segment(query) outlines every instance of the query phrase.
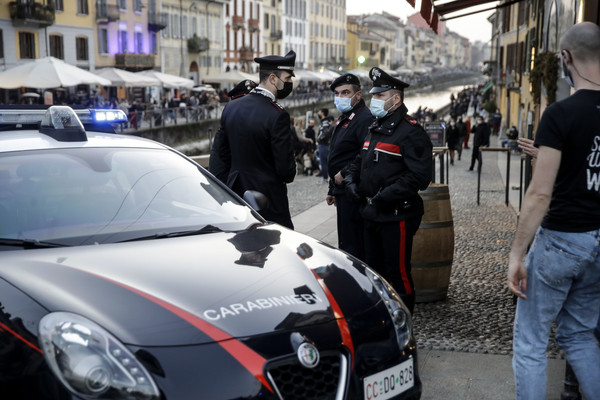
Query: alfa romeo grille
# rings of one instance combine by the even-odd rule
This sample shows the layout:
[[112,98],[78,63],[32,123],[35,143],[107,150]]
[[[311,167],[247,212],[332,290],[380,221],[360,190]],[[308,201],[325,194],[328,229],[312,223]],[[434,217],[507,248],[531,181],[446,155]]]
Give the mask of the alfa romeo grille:
[[280,398],[283,400],[333,400],[343,398],[345,389],[347,370],[347,361],[343,354],[337,353],[322,353],[319,364],[314,368],[309,368],[302,366],[296,357],[289,358],[271,363],[267,368],[269,378],[276,388]]

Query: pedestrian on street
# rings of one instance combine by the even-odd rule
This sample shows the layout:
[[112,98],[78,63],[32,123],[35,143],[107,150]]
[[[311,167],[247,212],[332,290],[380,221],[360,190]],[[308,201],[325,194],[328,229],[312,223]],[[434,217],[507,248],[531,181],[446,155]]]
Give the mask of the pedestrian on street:
[[446,143],[449,151],[450,159],[450,164],[454,166],[454,159],[455,151],[457,150],[459,141],[459,130],[456,124],[455,118],[451,118],[448,127],[446,131]]
[[221,127],[223,135],[215,151],[222,160],[229,160],[230,165],[226,184],[241,197],[248,189],[263,193],[269,201],[267,208],[258,212],[266,219],[293,229],[289,208],[286,184],[293,181],[296,173],[296,165],[293,152],[292,133],[290,127],[290,114],[275,100],[285,98],[291,93],[296,53],[291,50],[286,56],[267,56],[253,59],[259,64],[259,85],[248,94],[227,104],[221,116]]
[[467,117],[465,121],[466,133],[463,143],[463,148],[465,149],[469,149],[468,143],[470,138],[471,130],[471,121],[469,117]]
[[482,157],[480,151],[480,147],[489,147],[490,141],[490,128],[481,115],[476,116],[477,125],[473,129],[473,147],[472,151],[471,164],[469,170],[473,171],[476,160],[478,163],[478,170],[482,169],[481,168],[482,162]]
[[338,247],[360,259],[364,260],[363,224],[358,203],[348,198],[345,192],[345,184],[344,179],[349,173],[349,167],[361,150],[370,125],[373,121],[373,117],[362,98],[361,84],[357,76],[350,74],[345,74],[333,81],[330,87],[334,94],[334,102],[336,107],[341,114],[335,123],[330,145],[330,150],[328,159],[329,187],[326,199],[327,205],[336,205],[337,218]]
[[463,142],[464,142],[467,135],[467,127],[465,123],[463,121],[462,116],[459,116],[456,125],[458,129],[459,133],[459,140],[457,144],[458,160],[461,160],[463,147]]
[[326,107],[319,110],[318,115],[320,120],[320,124],[317,138],[319,158],[320,168],[320,172],[318,175],[321,179],[316,183],[322,184],[327,182],[328,176],[328,172],[327,168],[328,164],[329,149],[333,128],[333,117],[329,116],[329,111]]
[[[535,144],[538,148],[536,167],[525,197],[509,259],[508,272],[508,287],[518,298],[514,327],[513,348],[513,368],[515,376],[517,399],[546,399],[546,349],[552,322],[557,321],[556,341],[565,352],[587,399],[597,398],[600,390],[600,348],[594,334],[600,312],[600,195],[599,132],[589,128],[600,125],[600,28],[589,21],[573,25],[562,37],[560,43],[561,62],[565,79],[576,90],[573,95],[548,107],[543,113],[535,138]],[[535,239],[524,263],[523,258],[532,239]]]
[[370,111],[376,119],[370,127],[361,151],[351,166],[351,173],[346,177],[348,195],[365,204],[361,211],[364,220],[365,260],[367,264],[387,279],[399,294],[411,313],[414,309],[415,299],[414,286],[411,273],[411,259],[413,238],[420,224],[424,209],[423,201],[417,192],[427,188],[432,178],[432,154],[433,148],[430,138],[418,122],[407,115],[408,110],[404,104],[404,89],[410,85],[389,75],[377,66],[370,70],[369,76],[373,83]]

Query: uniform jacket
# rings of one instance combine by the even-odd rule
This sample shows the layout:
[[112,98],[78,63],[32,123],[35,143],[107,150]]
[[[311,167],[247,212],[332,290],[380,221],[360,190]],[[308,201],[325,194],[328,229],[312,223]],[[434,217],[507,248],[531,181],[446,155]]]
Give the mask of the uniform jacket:
[[341,114],[337,121],[334,124],[334,129],[330,145],[330,151],[328,161],[328,169],[330,177],[330,186],[328,195],[344,194],[343,185],[336,185],[334,179],[335,175],[340,171],[344,178],[349,172],[350,165],[355,158],[361,151],[369,127],[374,119],[362,98],[350,111]]
[[403,220],[414,217],[420,217],[423,213],[423,203],[417,191],[427,189],[432,177],[432,144],[430,138],[417,121],[407,116],[407,108],[403,105],[391,114],[375,120],[370,127],[360,154],[353,162],[351,168],[351,181],[358,183],[358,192],[364,196],[371,198],[379,194],[381,201],[378,205],[366,204],[361,212],[364,218],[375,221],[388,221]]
[[[290,115],[276,102],[264,95],[253,91],[249,94],[229,103],[223,111],[221,119],[221,136],[213,145],[219,147],[214,151],[222,162],[229,162],[229,171],[226,184],[240,196],[247,190],[256,190],[266,195],[269,200],[269,208],[261,213],[265,218],[287,226],[291,225],[286,184],[292,182],[295,176],[296,168],[293,152],[292,133],[290,129]],[[219,169],[225,168],[220,164]]]

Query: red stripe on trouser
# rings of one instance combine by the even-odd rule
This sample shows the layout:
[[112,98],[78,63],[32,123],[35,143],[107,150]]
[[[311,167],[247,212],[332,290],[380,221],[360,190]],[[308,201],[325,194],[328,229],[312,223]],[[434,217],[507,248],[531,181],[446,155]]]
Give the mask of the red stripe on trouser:
[[405,221],[400,221],[399,224],[400,232],[399,265],[400,272],[406,295],[407,294],[412,294],[412,289],[409,280],[406,268],[406,225]]

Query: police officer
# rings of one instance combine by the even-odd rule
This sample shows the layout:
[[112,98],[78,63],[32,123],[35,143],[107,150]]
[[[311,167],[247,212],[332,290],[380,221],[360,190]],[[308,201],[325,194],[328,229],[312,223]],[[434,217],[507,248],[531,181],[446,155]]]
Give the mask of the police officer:
[[215,152],[221,160],[229,162],[227,185],[241,197],[247,189],[262,192],[269,200],[268,207],[259,213],[266,219],[293,229],[289,208],[286,184],[293,181],[296,171],[289,114],[276,100],[286,98],[291,92],[296,53],[292,50],[285,56],[267,56],[253,59],[259,64],[259,85],[248,94],[228,104],[223,111],[221,119],[221,129],[223,134]]
[[[222,129],[218,129],[215,135],[212,148],[211,146],[209,161],[209,171],[226,185],[231,162],[229,153],[225,154],[218,154],[224,135]],[[253,80],[243,80],[227,93],[227,95],[231,101],[246,95],[258,85]],[[226,159],[222,159],[221,157],[226,157]]]
[[334,102],[336,107],[341,114],[334,124],[334,129],[330,144],[330,150],[328,162],[329,184],[329,189],[326,199],[328,205],[335,205],[337,210],[337,221],[338,247],[360,259],[364,260],[363,225],[358,203],[348,198],[345,192],[344,178],[348,175],[350,165],[362,148],[369,125],[373,122],[373,118],[362,97],[361,85],[357,76],[348,73],[339,77],[333,81],[330,87],[334,94]]
[[350,174],[347,178],[347,193],[364,204],[361,212],[364,219],[365,262],[388,280],[401,296],[412,314],[415,300],[414,286],[411,274],[411,258],[413,237],[418,229],[424,211],[423,202],[417,191],[428,188],[432,175],[432,143],[424,130],[417,122],[407,115],[407,107],[403,104],[404,90],[409,85],[389,75],[379,68],[375,67],[368,73],[373,83],[370,111],[377,118],[370,127],[361,152],[352,164]]

